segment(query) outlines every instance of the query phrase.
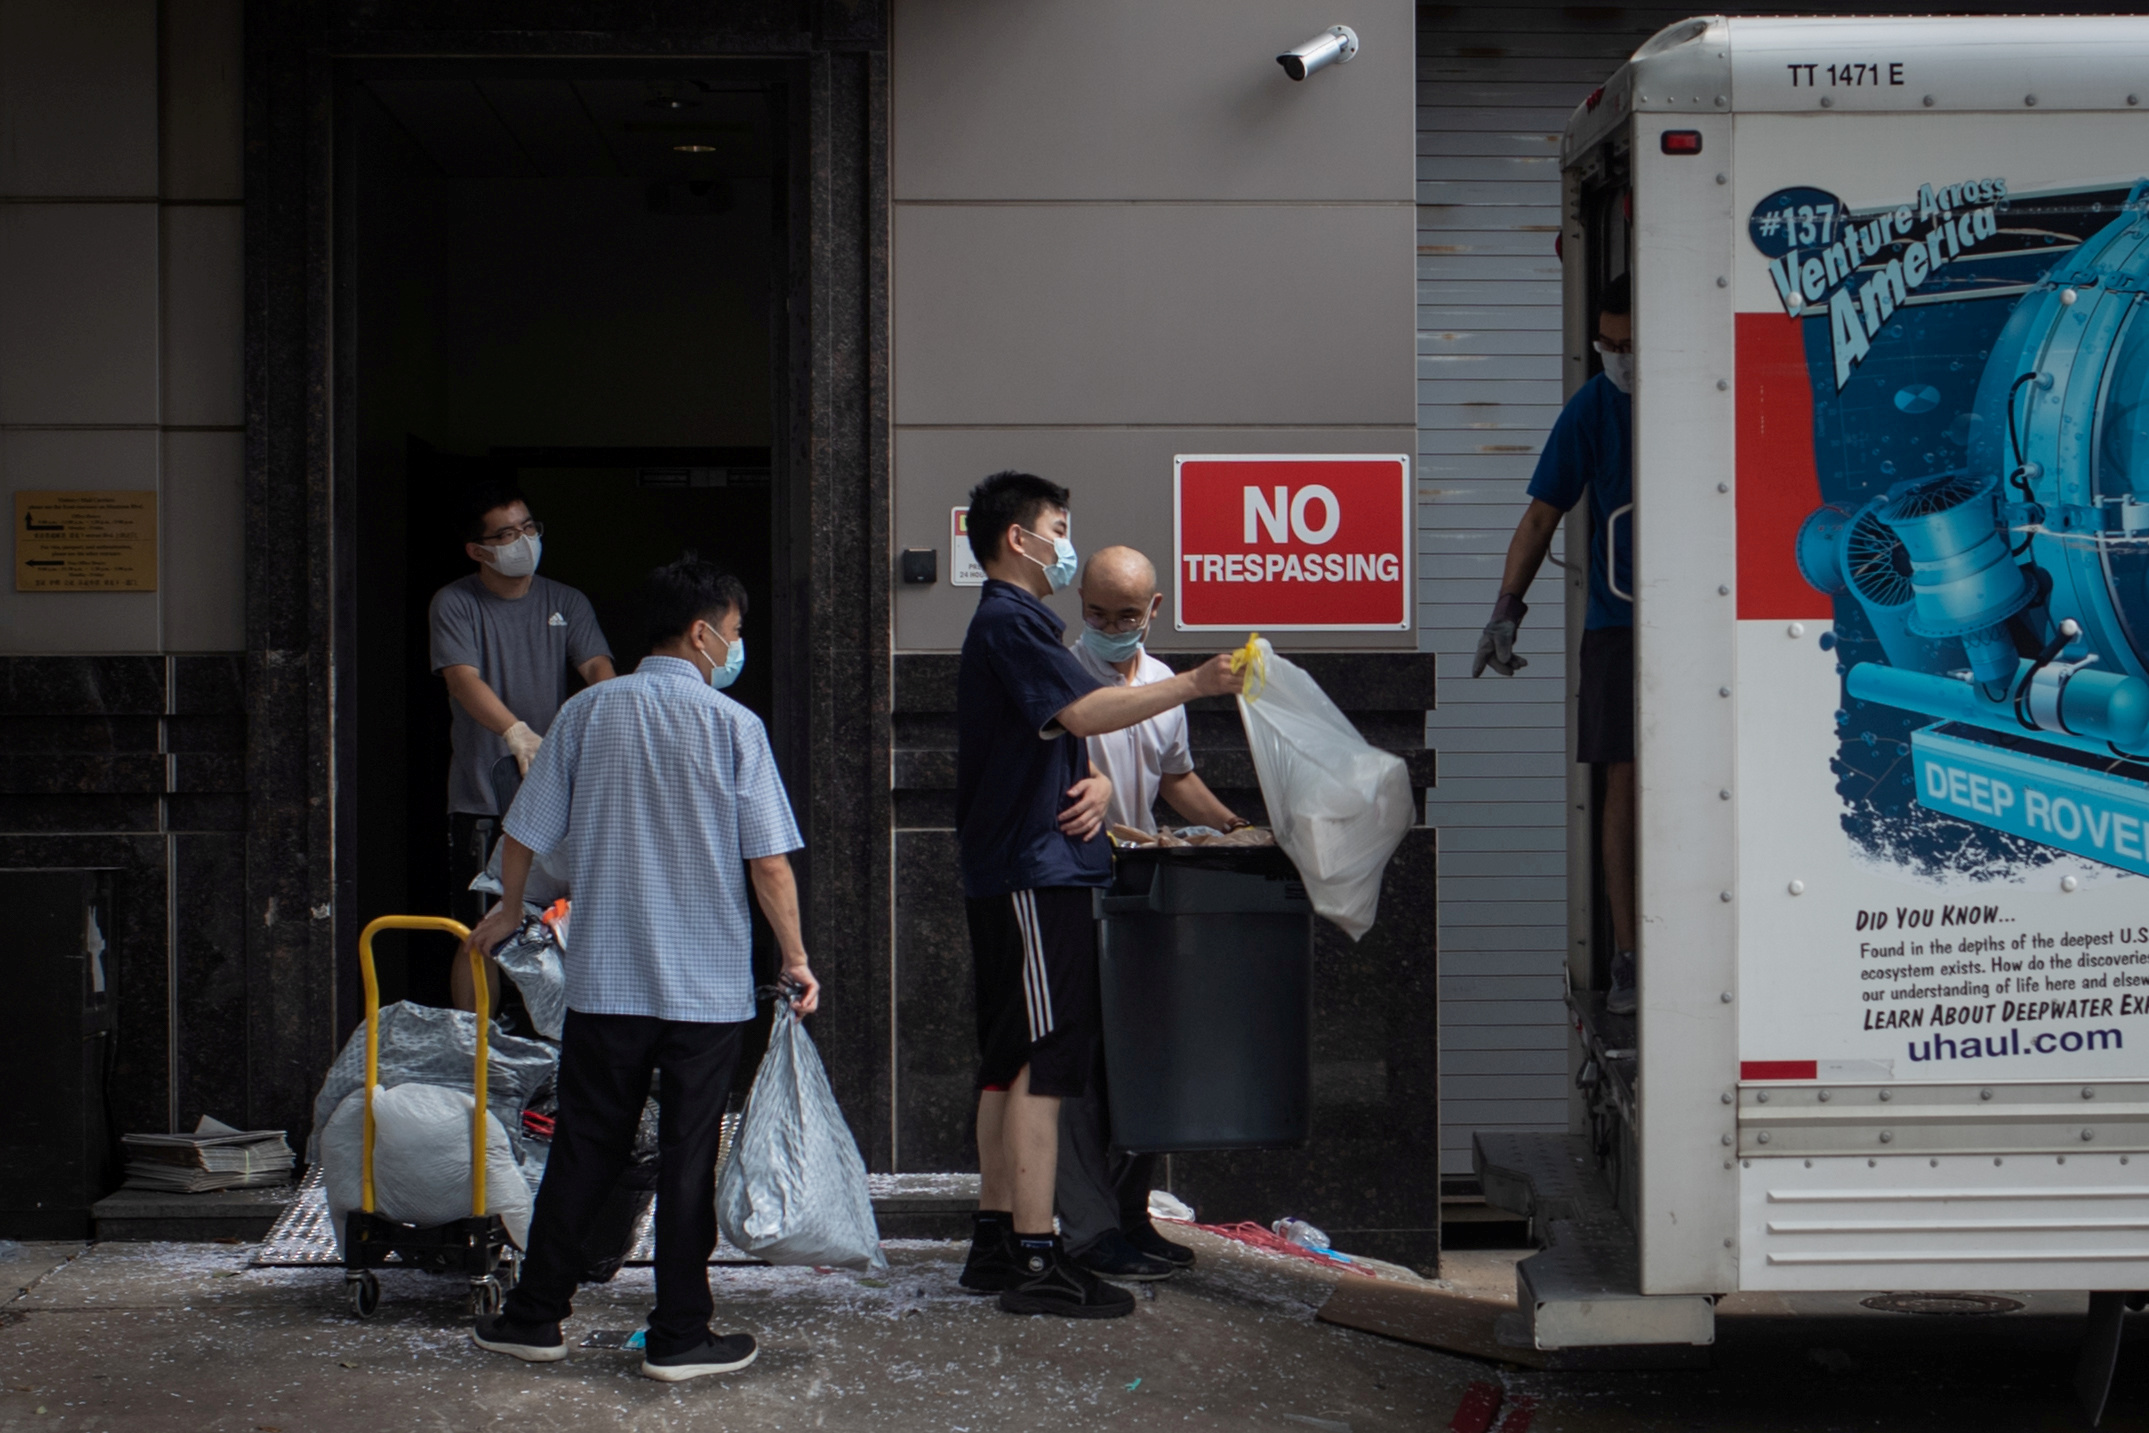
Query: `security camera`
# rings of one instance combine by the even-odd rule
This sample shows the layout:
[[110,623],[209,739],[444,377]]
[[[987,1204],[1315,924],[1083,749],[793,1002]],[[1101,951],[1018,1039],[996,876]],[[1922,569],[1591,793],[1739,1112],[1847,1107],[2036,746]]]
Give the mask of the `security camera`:
[[1277,61],[1293,81],[1302,81],[1312,74],[1332,64],[1347,63],[1359,52],[1359,39],[1349,26],[1336,25],[1287,52],[1277,56]]

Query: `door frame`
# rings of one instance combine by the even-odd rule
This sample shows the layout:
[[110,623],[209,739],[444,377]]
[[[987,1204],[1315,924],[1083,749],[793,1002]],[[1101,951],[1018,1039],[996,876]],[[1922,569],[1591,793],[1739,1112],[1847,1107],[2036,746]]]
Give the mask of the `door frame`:
[[346,293],[338,284],[339,218],[335,93],[347,66],[384,60],[648,62],[761,70],[781,85],[787,112],[786,270],[776,337],[774,464],[780,486],[775,600],[798,658],[779,681],[777,746],[807,846],[797,859],[807,943],[830,995],[816,1021],[833,1085],[867,1151],[887,1149],[885,1017],[890,969],[888,272],[886,21],[880,7],[802,0],[800,19],[718,34],[634,28],[597,33],[534,2],[521,30],[447,33],[419,0],[325,0],[312,6],[248,0],[246,73],[246,509],[249,1077],[257,1113],[300,1134],[311,1124],[310,1093],[358,1013],[354,869],[354,804],[338,800],[357,780],[352,684],[355,389]]

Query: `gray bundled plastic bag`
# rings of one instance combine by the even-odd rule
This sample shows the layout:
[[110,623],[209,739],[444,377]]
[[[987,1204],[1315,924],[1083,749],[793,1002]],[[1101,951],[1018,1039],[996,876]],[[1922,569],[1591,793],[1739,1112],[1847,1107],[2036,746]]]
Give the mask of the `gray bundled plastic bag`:
[[716,1201],[720,1232],[735,1247],[772,1264],[886,1269],[862,1158],[835,1100],[813,1042],[787,1003],[781,1003],[728,1160],[719,1174]]
[[[380,1009],[378,1084],[383,1088],[412,1083],[468,1090],[472,1084],[475,1048],[475,1017],[472,1013],[397,1001]],[[555,1076],[559,1050],[543,1042],[507,1035],[494,1028],[488,1038],[488,1111],[501,1122],[518,1162],[523,1158],[520,1116],[534,1094]],[[360,1022],[333,1063],[316,1097],[307,1161],[318,1161],[320,1136],[347,1095],[363,1087],[365,1070],[365,1025]]]
[[563,954],[569,918],[562,916],[556,925],[545,921],[535,907],[526,907],[526,917],[520,929],[494,952],[494,959],[506,976],[516,983],[537,1033],[550,1041],[562,1040],[566,1013]]

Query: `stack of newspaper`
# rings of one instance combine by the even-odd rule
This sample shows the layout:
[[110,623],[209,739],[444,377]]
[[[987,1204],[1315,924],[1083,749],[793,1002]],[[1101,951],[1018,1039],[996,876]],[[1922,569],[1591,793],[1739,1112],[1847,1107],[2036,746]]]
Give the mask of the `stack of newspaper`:
[[281,1130],[241,1131],[204,1115],[192,1134],[128,1134],[121,1137],[125,1156],[125,1187],[187,1193],[224,1189],[288,1184],[296,1159]]

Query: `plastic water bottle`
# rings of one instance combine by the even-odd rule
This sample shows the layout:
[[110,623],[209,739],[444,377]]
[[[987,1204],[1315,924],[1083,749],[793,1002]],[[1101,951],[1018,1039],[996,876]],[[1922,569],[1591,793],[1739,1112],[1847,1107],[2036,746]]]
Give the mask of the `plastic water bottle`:
[[1275,1222],[1271,1227],[1272,1232],[1286,1241],[1325,1253],[1331,1252],[1329,1236],[1319,1228],[1304,1220],[1296,1217],[1288,1217]]

